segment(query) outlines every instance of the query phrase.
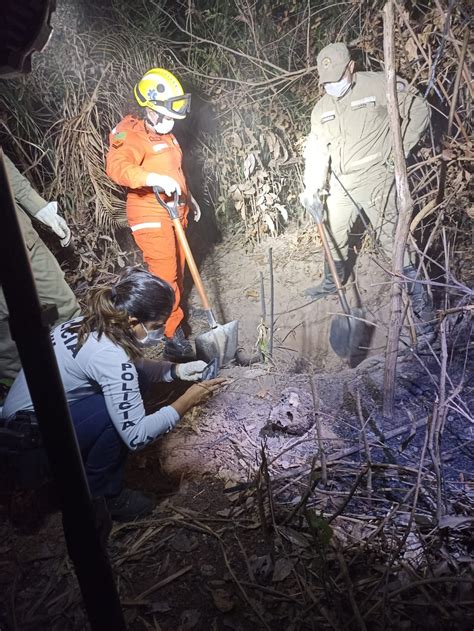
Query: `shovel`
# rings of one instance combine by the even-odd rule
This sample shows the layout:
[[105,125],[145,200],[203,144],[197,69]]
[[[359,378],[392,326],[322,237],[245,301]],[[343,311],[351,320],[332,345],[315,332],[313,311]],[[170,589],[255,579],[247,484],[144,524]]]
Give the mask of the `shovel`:
[[178,192],[174,190],[173,204],[168,205],[160,196],[164,191],[158,187],[152,187],[158,202],[168,213],[173,224],[176,236],[184,251],[187,263],[209,323],[210,331],[198,335],[195,340],[197,358],[207,362],[217,359],[221,368],[234,359],[238,346],[238,321],[234,320],[223,325],[218,324],[211,307],[198,270],[178,215]]
[[330,327],[329,340],[331,347],[337,355],[343,358],[350,358],[358,348],[364,332],[365,326],[362,319],[363,315],[362,309],[358,308],[351,309],[347,301],[346,295],[337,271],[332,254],[330,250],[325,229],[322,220],[322,205],[319,200],[314,199],[313,203],[308,209],[316,224],[323,247],[326,260],[335,283],[339,300],[345,315],[337,315],[333,317]]

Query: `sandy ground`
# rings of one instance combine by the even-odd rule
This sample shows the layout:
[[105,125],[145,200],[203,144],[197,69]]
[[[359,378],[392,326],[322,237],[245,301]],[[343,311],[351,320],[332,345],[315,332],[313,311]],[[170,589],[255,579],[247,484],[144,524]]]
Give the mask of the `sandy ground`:
[[[274,285],[274,363],[279,368],[335,372],[350,365],[355,366],[367,356],[379,354],[385,346],[388,316],[387,276],[368,254],[362,254],[358,259],[353,275],[347,282],[347,296],[351,307],[362,307],[366,318],[373,326],[365,330],[366,337],[361,343],[361,349],[348,361],[340,359],[331,349],[329,343],[329,329],[333,315],[341,313],[340,303],[336,295],[315,302],[303,295],[304,289],[318,283],[321,277],[323,261],[321,248],[310,226],[307,231],[292,229],[277,238],[272,238],[245,250],[236,237],[230,237],[209,251],[201,271],[217,319],[222,323],[237,319],[239,323],[239,340],[248,355],[254,354],[262,318],[260,275],[263,275],[266,310],[265,323],[269,337],[270,317],[270,283],[269,250],[272,249]],[[189,296],[192,336],[206,330],[206,321],[200,315],[200,301],[194,289]]]
[[[319,282],[322,269],[322,251],[313,232],[293,229],[278,237],[245,249],[239,236],[230,237],[206,252],[201,274],[217,319],[221,324],[235,319],[239,321],[239,343],[247,357],[255,355],[260,334],[268,344],[270,332],[270,285],[269,250],[272,250],[274,285],[274,351],[272,360],[245,367],[239,366],[228,367],[220,373],[231,381],[205,411],[195,411],[182,423],[188,431],[169,435],[162,442],[161,456],[166,470],[177,472],[183,469],[191,473],[216,475],[226,481],[247,479],[254,473],[259,461],[258,454],[263,440],[275,463],[274,468],[284,469],[298,466],[314,453],[316,441],[315,408],[322,412],[318,416],[322,438],[338,450],[342,443],[334,429],[334,421],[343,403],[343,394],[349,383],[360,379],[360,375],[350,369],[363,361],[366,366],[372,356],[377,364],[384,346],[387,327],[387,291],[380,268],[365,254],[360,257],[355,273],[359,281],[349,280],[347,295],[352,306],[363,305],[366,318],[374,324],[358,351],[350,359],[340,359],[329,345],[329,328],[333,315],[341,312],[337,297],[332,296],[324,300],[312,301],[303,295],[304,288]],[[195,288],[188,295],[188,308],[191,339],[209,329]],[[261,274],[263,278],[266,316],[262,319]],[[193,248],[200,257],[205,244],[195,242]],[[291,442],[299,444],[299,448],[287,450]]]
[[[207,407],[190,414],[183,421],[183,432],[170,434],[163,442],[161,451],[165,468],[172,471],[184,471],[199,476],[210,474],[219,478],[226,483],[238,483],[253,476],[261,461],[260,452],[263,445],[272,464],[271,468],[273,472],[299,467],[314,450],[317,441],[313,400],[307,377],[296,375],[291,380],[286,373],[268,372],[265,368],[254,366],[249,368],[239,367],[223,371],[229,382]],[[321,436],[337,448],[340,443],[329,422],[321,421]]]

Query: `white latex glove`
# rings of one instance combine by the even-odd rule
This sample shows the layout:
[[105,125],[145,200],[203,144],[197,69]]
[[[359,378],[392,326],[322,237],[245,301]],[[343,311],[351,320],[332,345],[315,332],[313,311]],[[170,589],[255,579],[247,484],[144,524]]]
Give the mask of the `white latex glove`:
[[307,211],[309,207],[313,204],[314,198],[316,195],[315,190],[306,188],[300,193],[299,198],[300,202]]
[[173,196],[175,189],[181,196],[181,190],[179,184],[172,178],[168,176],[164,175],[160,175],[156,173],[150,172],[146,178],[146,185],[150,187],[158,187],[162,189],[169,196]]
[[390,153],[385,163],[386,168],[389,173],[394,173],[395,171],[394,158],[393,153]]
[[63,247],[67,246],[71,238],[71,232],[66,222],[58,213],[58,203],[55,201],[50,202],[35,215],[35,218],[51,228],[60,239],[61,244]]
[[204,361],[194,361],[175,365],[175,369],[176,375],[180,380],[189,381],[198,381],[202,378],[202,374],[207,365]]
[[190,204],[193,210],[194,216],[194,221],[197,222],[200,220],[201,216],[201,210],[199,205],[195,199],[191,194],[190,196]]

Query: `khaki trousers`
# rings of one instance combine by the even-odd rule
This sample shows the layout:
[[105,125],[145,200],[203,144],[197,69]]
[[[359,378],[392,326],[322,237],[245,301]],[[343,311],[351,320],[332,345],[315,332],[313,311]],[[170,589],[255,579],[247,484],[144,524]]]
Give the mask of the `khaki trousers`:
[[[396,193],[394,175],[384,167],[379,166],[362,173],[338,176],[342,186],[332,174],[330,178],[330,191],[327,201],[327,225],[329,229],[329,242],[335,260],[343,261],[347,260],[348,252],[348,241],[359,213],[354,203],[350,198],[347,192],[363,211],[365,223],[370,225],[383,252],[391,261],[394,236],[398,214],[396,202]],[[409,264],[409,257],[407,252],[405,265]]]
[[[55,324],[58,324],[73,318],[80,314],[80,309],[74,294],[64,279],[64,275],[56,259],[39,237],[28,252],[38,294],[41,304],[56,304],[59,316]],[[3,291],[0,286],[0,379],[14,379],[21,368],[20,360],[15,342],[11,338],[8,320],[8,311]]]

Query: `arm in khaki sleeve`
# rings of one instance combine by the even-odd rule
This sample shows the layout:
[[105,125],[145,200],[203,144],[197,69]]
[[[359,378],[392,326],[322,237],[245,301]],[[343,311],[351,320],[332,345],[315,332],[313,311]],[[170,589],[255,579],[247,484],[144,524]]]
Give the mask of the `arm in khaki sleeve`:
[[304,153],[305,162],[304,179],[305,190],[312,192],[314,195],[319,190],[323,188],[326,181],[329,165],[330,158],[327,146],[320,140],[313,126],[308,136]]
[[418,92],[408,86],[407,82],[397,76],[397,94],[400,114],[402,121],[402,135],[406,157],[412,148],[416,145],[428,125],[430,117],[430,110],[427,102]]
[[110,148],[106,158],[106,173],[117,184],[131,188],[140,188],[146,185],[146,178],[148,173],[140,164],[144,156],[144,150],[139,143],[133,141],[133,134],[127,131],[125,139],[116,139],[114,134],[110,134]]
[[44,199],[35,191],[26,177],[22,175],[16,167],[4,153],[5,166],[16,202],[28,213],[33,216],[34,216],[42,209],[49,203]]

